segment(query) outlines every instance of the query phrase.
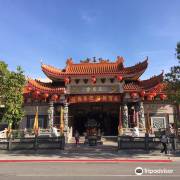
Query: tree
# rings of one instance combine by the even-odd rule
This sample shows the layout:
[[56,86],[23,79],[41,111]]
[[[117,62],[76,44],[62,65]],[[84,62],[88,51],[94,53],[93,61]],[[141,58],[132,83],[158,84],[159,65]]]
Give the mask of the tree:
[[180,103],[180,42],[177,43],[176,52],[176,56],[178,60],[178,65],[171,67],[170,72],[166,74],[165,75],[165,81],[167,82],[168,86],[167,85],[168,98],[174,102],[178,103],[179,105]]
[[176,52],[177,58],[179,61],[180,64],[180,42],[178,43],[177,44]]
[[23,109],[22,111],[23,97],[23,89],[26,81],[22,70],[21,67],[18,66],[16,70],[17,71],[9,71],[8,68],[7,64],[6,64],[2,61],[0,61],[0,85],[1,83],[0,90],[0,96],[5,107],[3,116],[2,120],[5,122],[7,122],[10,127],[13,126],[13,128],[17,128],[24,114]]

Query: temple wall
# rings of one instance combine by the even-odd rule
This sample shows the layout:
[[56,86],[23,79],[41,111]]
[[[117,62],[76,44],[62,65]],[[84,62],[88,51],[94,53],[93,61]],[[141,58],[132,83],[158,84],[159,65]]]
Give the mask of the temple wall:
[[[37,106],[30,106],[26,105],[28,106],[24,106],[24,108],[23,108],[25,112],[25,115],[35,115],[36,111],[36,108]],[[48,105],[45,105],[41,106],[43,105],[38,105],[38,110],[39,115],[48,115],[47,111],[48,113]]]
[[147,103],[149,104],[144,103],[144,108],[145,112],[149,112],[148,111],[151,113],[165,113],[172,114],[176,113],[176,107],[174,105],[168,104],[159,104],[153,103],[151,104]]
[[155,103],[144,103],[145,116],[147,120],[148,116],[149,116],[151,120],[151,118],[157,118],[155,117],[159,118],[161,117],[165,118],[166,124],[166,128],[169,123],[174,123],[177,118],[177,108],[176,106],[171,104]]
[[[20,128],[23,129],[26,127],[27,127],[27,116],[34,116],[36,112],[36,109],[37,105],[25,105],[23,109],[25,113],[24,119],[23,117],[21,124],[20,122]],[[41,115],[48,115],[48,105],[38,105],[38,114]]]

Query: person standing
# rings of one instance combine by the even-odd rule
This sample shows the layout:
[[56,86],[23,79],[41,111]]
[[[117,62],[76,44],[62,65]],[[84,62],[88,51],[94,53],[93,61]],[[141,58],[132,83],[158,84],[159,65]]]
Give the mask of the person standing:
[[79,133],[76,129],[75,134],[75,139],[76,145],[79,144]]
[[165,132],[164,132],[161,138],[161,141],[163,148],[161,151],[161,153],[165,152],[166,155],[167,153],[167,146],[168,140],[166,135]]
[[174,153],[175,151],[175,130],[172,124],[169,124],[168,129],[168,135],[171,147],[171,149]]

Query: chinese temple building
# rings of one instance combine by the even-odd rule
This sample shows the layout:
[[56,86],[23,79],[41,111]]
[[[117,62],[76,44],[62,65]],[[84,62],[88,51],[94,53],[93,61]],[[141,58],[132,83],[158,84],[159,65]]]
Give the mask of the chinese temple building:
[[116,136],[124,133],[130,128],[137,127],[141,128],[143,132],[151,131],[152,132],[160,128],[166,128],[169,123],[174,123],[176,118],[176,107],[166,100],[165,85],[163,82],[163,73],[146,80],[140,80],[141,75],[144,73],[148,65],[148,58],[141,62],[131,67],[125,67],[123,57],[118,57],[113,63],[108,60],[99,59],[98,62],[95,58],[92,60],[88,59],[76,64],[71,58],[67,60],[65,69],[59,69],[49,65],[43,64],[41,66],[43,72],[50,80],[49,82],[45,82],[28,78],[29,79],[24,91],[24,104],[25,116],[22,122],[21,127],[32,128],[37,105],[39,108],[39,126],[42,128],[49,128],[55,125],[60,128],[62,128],[66,137],[71,138],[77,129],[81,136],[86,132],[89,125],[96,125],[105,136]]

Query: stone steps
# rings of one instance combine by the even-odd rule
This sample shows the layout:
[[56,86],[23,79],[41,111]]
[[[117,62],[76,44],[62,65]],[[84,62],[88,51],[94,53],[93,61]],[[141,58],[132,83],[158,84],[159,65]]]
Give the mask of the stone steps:
[[69,153],[85,153],[100,152],[113,152],[117,151],[117,146],[105,145],[90,146],[86,144],[81,144],[77,145],[73,144],[67,144],[65,148],[65,151]]
[[103,144],[99,144],[96,146],[89,146],[88,144],[84,144],[85,138],[84,136],[81,136],[79,140],[79,144],[77,146],[75,143],[75,138],[73,137],[70,139],[68,144],[66,144],[65,149],[66,152],[71,153],[93,153],[100,152],[98,153],[105,152],[116,152],[117,150],[117,137],[114,137],[110,138],[112,137],[104,138],[104,137],[102,138],[103,142]]

